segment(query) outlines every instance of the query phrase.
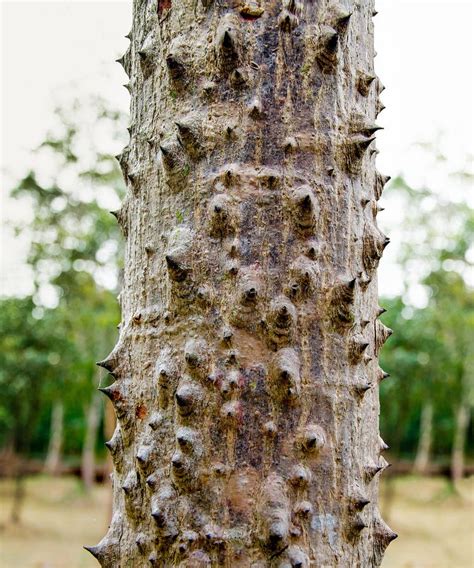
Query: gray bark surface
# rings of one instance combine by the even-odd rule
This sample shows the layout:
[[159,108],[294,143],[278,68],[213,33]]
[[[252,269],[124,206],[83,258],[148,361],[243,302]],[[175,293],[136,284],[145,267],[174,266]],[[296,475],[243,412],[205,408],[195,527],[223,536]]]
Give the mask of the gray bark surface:
[[119,158],[130,191],[117,215],[126,240],[126,260],[119,342],[102,365],[114,375],[116,382],[102,391],[113,401],[119,425],[108,445],[114,461],[114,512],[109,531],[100,544],[89,549],[103,566],[218,567],[378,567],[387,544],[396,536],[382,520],[378,508],[378,475],[386,466],[378,426],[378,384],[386,375],[378,365],[378,352],[391,332],[378,319],[376,268],[388,240],[376,226],[377,203],[387,178],[375,170],[374,117],[383,108],[378,97],[383,88],[373,71],[373,2],[298,1],[230,3],[136,0],[129,48],[121,61],[130,78],[131,104],[130,142]]

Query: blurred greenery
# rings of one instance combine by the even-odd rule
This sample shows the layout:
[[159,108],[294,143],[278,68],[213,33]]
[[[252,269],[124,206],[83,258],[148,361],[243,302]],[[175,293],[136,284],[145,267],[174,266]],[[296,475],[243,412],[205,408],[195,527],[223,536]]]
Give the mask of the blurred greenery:
[[[112,110],[99,96],[87,101],[75,101],[56,110],[56,126],[32,156],[32,166],[12,191],[20,206],[34,213],[15,229],[30,243],[28,261],[32,275],[32,293],[26,298],[2,298],[0,309],[0,322],[3,332],[0,342],[0,449],[44,460],[50,444],[53,406],[59,401],[64,408],[61,462],[78,462],[91,426],[90,413],[99,381],[104,380],[94,362],[104,358],[114,345],[119,313],[115,297],[119,289],[122,247],[117,224],[107,210],[117,208],[125,190],[122,176],[113,156],[124,144],[124,116]],[[472,424],[474,358],[473,354],[474,292],[472,285],[474,218],[462,186],[473,181],[469,172],[461,171],[451,175],[453,188],[441,193],[426,187],[411,187],[402,175],[392,181],[382,199],[405,212],[396,230],[403,236],[399,260],[402,294],[380,301],[388,311],[382,318],[395,332],[381,353],[381,367],[393,377],[381,382],[381,433],[391,446],[392,459],[413,461],[420,450],[420,437],[424,428],[429,462],[449,464],[455,445],[470,460],[474,451]],[[95,451],[102,452],[103,432],[93,431]],[[413,289],[422,290],[422,301],[413,302]],[[424,407],[432,409],[426,421],[421,420]],[[425,149],[435,157],[440,153],[434,148]]]
[[[389,189],[392,200],[397,199],[398,205],[404,213],[401,225],[402,243],[399,257],[404,293],[398,297],[382,300],[387,312],[383,317],[385,323],[396,331],[381,353],[381,366],[395,378],[383,382],[381,386],[381,428],[383,436],[391,443],[392,456],[399,459],[414,460],[423,427],[422,414],[424,406],[430,405],[432,410],[429,438],[431,460],[446,462],[454,450],[454,440],[460,436],[461,451],[472,457],[474,446],[471,418],[474,399],[474,298],[472,263],[474,242],[474,211],[468,206],[466,187],[471,188],[472,176],[467,172],[455,172],[449,177],[463,180],[464,184],[453,184],[443,192],[436,192],[426,187],[412,188],[402,176],[394,180]],[[409,294],[416,285],[421,285],[425,300],[423,307],[414,306]],[[464,409],[467,419],[463,424],[456,424],[460,409]],[[425,149],[440,160],[439,151],[429,146]]]
[[[63,407],[64,432],[60,443],[62,454],[76,461],[82,450],[88,426],[88,414],[97,392],[102,373],[94,362],[105,357],[114,345],[117,325],[120,318],[116,297],[122,260],[119,232],[116,221],[106,208],[116,209],[125,191],[122,176],[112,151],[123,146],[124,116],[117,112],[108,110],[106,102],[97,96],[84,101],[75,101],[56,110],[56,125],[32,155],[33,166],[10,193],[24,209],[34,213],[15,227],[17,234],[30,242],[28,260],[32,275],[32,294],[26,298],[5,298],[1,300],[0,321],[2,327],[0,385],[3,395],[0,400],[0,446],[21,455],[44,457],[50,440],[52,408],[58,400]],[[94,445],[103,450],[103,436],[97,425],[91,434]]]

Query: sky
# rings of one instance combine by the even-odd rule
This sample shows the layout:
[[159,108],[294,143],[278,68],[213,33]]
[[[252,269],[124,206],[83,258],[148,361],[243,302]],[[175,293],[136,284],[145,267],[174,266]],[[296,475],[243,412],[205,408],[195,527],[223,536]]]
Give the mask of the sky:
[[[23,294],[31,291],[31,278],[24,261],[27,243],[20,237],[14,238],[6,222],[23,217],[26,213],[7,196],[13,180],[24,172],[29,160],[29,151],[40,143],[51,124],[53,107],[72,89],[75,94],[99,92],[107,96],[115,106],[126,111],[129,103],[127,91],[121,86],[127,78],[115,60],[129,45],[124,36],[131,27],[131,1],[61,0],[45,2],[39,1],[0,0],[1,51],[0,90],[1,126],[0,153],[1,191],[0,294]],[[381,97],[386,107],[376,121],[385,128],[378,135],[377,145],[380,151],[377,161],[378,170],[393,177],[401,173],[413,185],[439,186],[439,192],[449,192],[449,188],[440,186],[446,181],[437,175],[416,149],[416,143],[438,139],[449,160],[450,168],[462,167],[468,154],[474,155],[474,41],[473,36],[474,0],[380,0],[375,4],[379,14],[375,17],[376,70],[386,88]],[[401,276],[395,261],[402,238],[396,227],[404,211],[392,203],[390,211],[381,213],[378,219],[381,227],[389,230],[392,243],[386,250],[379,271],[379,287],[381,295],[392,295],[401,292]]]

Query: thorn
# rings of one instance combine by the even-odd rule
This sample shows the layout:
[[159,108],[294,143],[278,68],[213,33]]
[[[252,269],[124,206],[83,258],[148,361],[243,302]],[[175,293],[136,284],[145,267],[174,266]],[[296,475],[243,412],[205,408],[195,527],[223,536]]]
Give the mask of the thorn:
[[182,266],[183,265],[176,260],[170,255],[166,255],[165,258],[169,273],[172,280],[177,282],[181,282],[185,280],[188,274],[188,270]]
[[93,556],[97,559],[99,559],[100,553],[100,548],[97,546],[83,546],[83,548],[87,551]]
[[347,26],[353,14],[353,12],[349,12],[342,8],[342,7],[338,7],[334,15],[334,25],[338,28],[345,29]]
[[361,95],[366,96],[369,94],[370,87],[376,78],[376,76],[360,71],[358,75],[357,84],[357,90]]
[[166,58],[166,63],[169,75],[173,81],[178,82],[184,78],[185,72],[185,68],[182,62],[177,59],[175,55],[169,53]]
[[113,373],[114,365],[112,364],[112,360],[108,359],[107,359],[100,361],[96,362],[96,365],[106,370],[111,374]]
[[387,378],[390,377],[390,374],[384,371],[379,366],[377,373],[378,382],[380,383],[381,382]]
[[333,28],[329,26],[322,26],[321,33],[318,39],[316,59],[323,70],[328,71],[336,66],[337,62],[338,32]]

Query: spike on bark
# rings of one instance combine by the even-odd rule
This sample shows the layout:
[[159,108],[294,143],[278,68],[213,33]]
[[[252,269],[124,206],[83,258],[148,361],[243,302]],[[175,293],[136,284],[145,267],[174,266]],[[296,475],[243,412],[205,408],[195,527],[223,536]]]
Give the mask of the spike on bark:
[[290,198],[294,216],[295,222],[297,229],[304,233],[310,233],[315,229],[319,211],[319,207],[313,192],[309,186],[302,186],[290,192]]
[[292,544],[283,552],[282,557],[282,561],[278,564],[278,568],[309,568],[310,564],[310,561],[308,556],[301,547],[296,545]]
[[377,319],[375,329],[375,352],[377,356],[381,348],[391,335],[392,335],[393,331],[378,320]]
[[375,106],[375,116],[377,116],[386,108],[384,104],[381,102],[380,98],[377,98]]
[[365,340],[361,337],[353,337],[349,342],[348,350],[350,363],[354,365],[360,362],[363,356],[365,351],[369,345],[368,341]]
[[179,133],[179,137],[185,149],[192,157],[196,158],[200,157],[203,151],[203,136],[201,120],[197,113],[192,113],[182,117],[178,120],[175,123]]
[[375,136],[368,137],[362,134],[350,134],[341,144],[337,156],[340,165],[344,170],[353,175],[357,174],[361,171],[363,159],[371,143],[375,140]]
[[382,519],[378,519],[374,525],[373,537],[374,541],[374,545],[373,549],[374,553],[374,565],[378,566],[381,564],[384,553],[389,544],[399,536],[388,527],[388,526]]
[[331,26],[341,32],[346,32],[351,18],[354,12],[349,11],[338,2],[334,1],[329,5],[328,12],[328,20]]
[[171,136],[160,143],[159,147],[163,165],[166,171],[171,174],[186,174],[186,163],[182,145],[176,136]]
[[231,14],[227,14],[222,19],[218,27],[216,35],[216,44],[218,57],[221,68],[228,70],[238,66],[241,55],[241,40],[239,27],[236,18]]
[[289,266],[289,284],[287,290],[288,295],[295,301],[304,300],[313,296],[317,286],[319,273],[319,266],[316,262],[309,259],[305,256],[301,255]]
[[300,394],[301,388],[300,365],[301,365],[298,353],[292,348],[285,347],[277,351],[273,357],[270,364],[270,374],[272,381],[272,385],[277,399],[284,399],[289,400],[297,398]]
[[280,550],[286,546],[289,538],[290,511],[289,509],[290,505],[284,480],[275,473],[271,473],[267,478],[264,483],[261,509],[260,514],[263,524],[263,545],[274,551]]
[[363,256],[363,262],[365,270],[369,273],[373,272],[377,267],[385,248],[390,241],[386,236],[382,234],[376,226],[372,224],[367,224],[364,230],[363,237],[363,248],[362,252]]
[[333,287],[330,296],[330,304],[329,315],[335,328],[343,330],[352,326],[354,322],[354,317],[352,309],[355,295],[356,279],[353,279],[348,281],[339,283]]
[[186,66],[184,56],[186,52],[186,39],[178,36],[176,39],[171,42],[170,48],[165,58],[165,63],[172,86],[175,88],[181,89],[187,82]]
[[298,517],[302,517],[304,518],[308,517],[312,514],[313,510],[313,505],[308,501],[304,501],[304,500],[296,503],[293,509],[294,514],[298,516]]
[[293,13],[292,13],[287,9],[283,9],[279,16],[278,21],[280,29],[286,32],[290,32],[294,30],[298,26],[299,22],[299,18]]
[[376,78],[375,75],[361,71],[359,71],[357,77],[357,89],[360,94],[365,97],[369,95],[370,87]]
[[379,383],[386,379],[386,378],[390,377],[390,374],[384,371],[380,368],[379,367],[378,375],[378,379]]
[[376,200],[379,200],[381,198],[384,187],[390,180],[391,178],[390,176],[386,176],[376,171],[375,185],[374,189],[375,195]]
[[292,302],[285,296],[279,296],[271,302],[266,319],[266,325],[270,342],[277,347],[287,345],[292,341],[295,330],[297,315],[296,309]]
[[338,32],[332,26],[323,25],[320,30],[320,34],[317,41],[316,52],[316,59],[321,68],[325,72],[330,72],[337,66],[338,60]]
[[290,483],[295,486],[300,487],[305,487],[311,482],[312,478],[312,474],[310,469],[305,465],[300,463],[295,465],[290,471],[289,478]]
[[371,389],[372,385],[369,383],[360,383],[362,384],[357,384],[353,386],[353,391],[355,395],[356,395],[358,399],[362,399],[369,390]]
[[232,200],[227,194],[217,194],[210,200],[208,208],[209,221],[210,227],[209,232],[212,237],[221,239],[234,233],[235,231],[235,214],[233,210]]
[[129,78],[131,75],[131,51],[130,46],[120,58],[115,61],[120,64]]
[[166,255],[165,259],[170,279],[175,282],[183,282],[187,278],[189,273],[189,269],[182,264],[178,259],[171,255]]
[[187,380],[182,381],[177,390],[175,396],[177,411],[182,416],[187,416],[197,411],[203,398],[203,393],[201,388],[197,384]]
[[309,453],[318,455],[324,448],[327,442],[325,432],[321,426],[314,424],[308,424],[297,433],[296,443],[297,447],[305,453]]

